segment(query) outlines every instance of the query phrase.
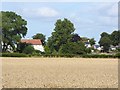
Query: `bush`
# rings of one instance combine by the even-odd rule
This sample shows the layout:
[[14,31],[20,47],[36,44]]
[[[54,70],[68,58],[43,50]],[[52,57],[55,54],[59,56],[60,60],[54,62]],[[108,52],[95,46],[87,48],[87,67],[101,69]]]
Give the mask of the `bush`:
[[20,53],[2,53],[2,57],[28,57],[26,54]]
[[25,48],[26,47],[30,45],[31,44],[25,43],[20,42],[19,44],[18,42],[17,49],[16,51],[20,53],[23,53],[23,51]]
[[40,56],[47,57],[69,57],[67,58],[71,57],[71,58],[76,56],[73,54],[44,54]]
[[23,53],[28,54],[33,54],[35,51],[33,46],[29,45],[30,46],[25,47],[23,51]]
[[83,58],[118,58],[118,56],[116,55],[110,55],[100,54],[102,55],[96,54],[92,54],[88,55],[82,55]]
[[100,54],[102,55],[98,54],[88,54],[82,55],[68,54],[40,54],[42,55],[38,54],[31,54],[17,53],[2,53],[2,57],[29,57],[33,56],[46,57],[64,57],[69,58],[76,57],[89,58],[120,58],[120,53],[118,53],[115,55],[110,55]]
[[120,58],[120,53],[117,53],[115,56],[119,58]]
[[85,54],[86,53],[85,49],[87,48],[83,45],[85,44],[81,42],[70,42],[66,44],[64,44],[60,47],[59,52],[61,54],[65,54],[67,57],[71,55],[73,56],[73,54],[76,55]]

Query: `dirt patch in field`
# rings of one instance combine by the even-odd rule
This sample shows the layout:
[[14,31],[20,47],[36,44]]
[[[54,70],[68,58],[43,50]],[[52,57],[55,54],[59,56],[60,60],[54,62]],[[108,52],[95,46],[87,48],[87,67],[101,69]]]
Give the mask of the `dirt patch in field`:
[[97,59],[73,58],[2,58],[2,73],[3,79],[2,86],[6,88],[60,88],[58,87],[67,88],[118,88],[118,60],[116,59],[101,59],[95,58]]

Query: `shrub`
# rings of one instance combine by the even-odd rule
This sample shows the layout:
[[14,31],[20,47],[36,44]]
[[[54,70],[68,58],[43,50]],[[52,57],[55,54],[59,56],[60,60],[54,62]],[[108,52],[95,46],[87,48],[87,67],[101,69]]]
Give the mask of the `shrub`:
[[33,46],[29,45],[30,46],[25,47],[23,51],[23,53],[28,54],[33,54],[35,51]]
[[115,56],[118,58],[120,58],[120,53],[117,53]]
[[85,49],[86,49],[84,45],[84,43],[80,42],[68,42],[70,43],[63,44],[60,48],[59,53],[61,54],[65,54],[67,57],[74,54],[77,55],[83,54],[86,53]]
[[2,53],[2,57],[27,57],[27,55],[23,53]]
[[20,43],[22,42],[18,43],[17,48],[17,52],[22,53],[23,53],[23,51],[25,48],[26,47],[30,45],[30,44],[23,42],[25,43]]
[[90,54],[88,55],[82,55],[83,58],[116,58],[120,57],[120,56],[116,55],[110,55],[100,54],[102,55],[96,54]]

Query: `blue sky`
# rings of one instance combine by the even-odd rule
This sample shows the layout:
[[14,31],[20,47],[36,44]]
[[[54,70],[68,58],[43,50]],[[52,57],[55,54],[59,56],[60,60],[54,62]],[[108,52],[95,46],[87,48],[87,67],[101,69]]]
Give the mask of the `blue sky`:
[[28,32],[26,36],[26,38],[31,38],[34,34],[38,33],[42,33],[46,35],[46,37],[47,37],[51,36],[51,32],[52,33],[55,26],[54,25],[57,19],[61,19],[65,18],[69,19],[73,24],[74,22],[75,32],[76,33],[78,33],[81,37],[85,37],[94,38],[98,42],[100,38],[100,34],[103,32],[107,32],[110,33],[118,28],[118,3],[116,2],[3,2],[2,5],[2,10],[5,11],[13,11],[22,16],[27,22]]

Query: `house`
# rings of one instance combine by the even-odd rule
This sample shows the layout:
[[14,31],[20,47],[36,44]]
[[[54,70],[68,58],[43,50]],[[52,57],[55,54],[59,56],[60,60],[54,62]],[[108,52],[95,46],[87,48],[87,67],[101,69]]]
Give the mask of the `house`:
[[86,47],[89,48],[91,48],[92,47],[88,39],[85,43],[84,41]]
[[101,51],[102,49],[103,48],[99,46],[101,45],[94,45],[94,49]]
[[31,44],[34,48],[36,50],[40,50],[38,51],[44,52],[44,48],[40,39],[22,39],[21,41],[22,43],[26,43]]
[[112,45],[110,45],[110,50],[114,51],[114,49],[115,51],[117,47]]
[[91,46],[89,42],[85,42],[85,46],[88,48],[91,48]]

